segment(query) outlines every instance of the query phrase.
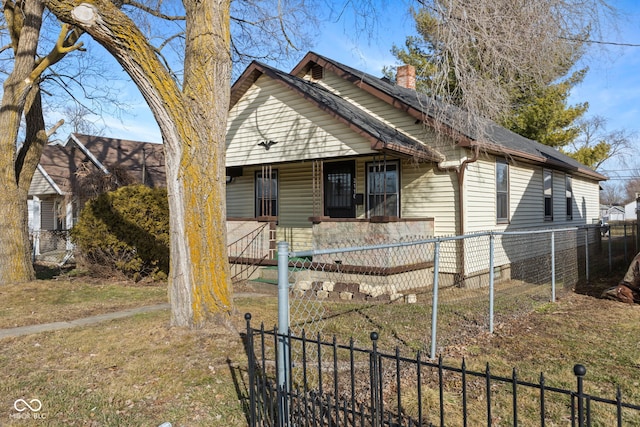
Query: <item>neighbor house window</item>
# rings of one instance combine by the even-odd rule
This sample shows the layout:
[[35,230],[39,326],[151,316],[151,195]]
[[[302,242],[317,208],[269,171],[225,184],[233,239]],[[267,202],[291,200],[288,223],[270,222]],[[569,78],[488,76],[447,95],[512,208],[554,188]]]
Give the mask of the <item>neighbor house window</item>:
[[566,196],[566,211],[567,219],[573,219],[573,200],[572,181],[572,177],[569,175],[567,175],[565,180]]
[[367,164],[367,203],[368,217],[381,216],[399,216],[399,165],[397,161],[389,162],[384,161]]
[[256,198],[255,203],[255,211],[257,217],[266,216],[278,216],[278,174],[276,169],[272,171],[262,171],[256,172],[255,189],[255,194]]
[[496,162],[496,201],[497,223],[507,223],[509,220],[509,165],[505,160],[499,159]]
[[553,171],[545,169],[543,171],[543,182],[544,204],[544,218],[547,222],[553,220]]

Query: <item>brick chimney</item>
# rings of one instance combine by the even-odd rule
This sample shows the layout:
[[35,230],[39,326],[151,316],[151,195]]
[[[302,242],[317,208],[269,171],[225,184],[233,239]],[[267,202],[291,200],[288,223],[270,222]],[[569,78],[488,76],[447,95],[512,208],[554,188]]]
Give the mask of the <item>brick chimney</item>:
[[411,65],[405,65],[397,67],[396,84],[402,87],[415,90],[416,86],[416,73],[415,68]]

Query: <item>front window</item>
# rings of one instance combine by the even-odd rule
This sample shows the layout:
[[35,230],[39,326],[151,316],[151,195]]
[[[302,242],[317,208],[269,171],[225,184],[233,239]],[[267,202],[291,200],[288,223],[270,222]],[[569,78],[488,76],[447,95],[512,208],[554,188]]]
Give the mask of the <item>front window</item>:
[[545,169],[543,171],[543,181],[544,203],[544,218],[547,222],[553,220],[553,171]]
[[569,220],[573,219],[573,200],[572,181],[572,177],[568,175],[566,177],[566,211],[567,219]]
[[374,162],[367,165],[367,201],[368,217],[381,216],[399,216],[399,165],[397,161],[389,162]]
[[497,223],[507,223],[509,220],[509,168],[508,163],[504,160],[500,159],[496,161],[496,201]]
[[268,216],[278,216],[278,178],[277,170],[272,171],[268,168],[263,171],[256,172],[255,189],[256,202],[255,209],[256,215],[257,217]]

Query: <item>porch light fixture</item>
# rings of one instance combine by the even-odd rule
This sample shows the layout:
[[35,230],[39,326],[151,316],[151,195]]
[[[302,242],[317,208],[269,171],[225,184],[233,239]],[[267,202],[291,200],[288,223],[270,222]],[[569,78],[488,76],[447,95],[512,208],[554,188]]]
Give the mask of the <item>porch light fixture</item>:
[[261,141],[256,145],[261,146],[262,146],[268,151],[271,147],[273,145],[277,144],[277,141],[269,140],[267,141]]

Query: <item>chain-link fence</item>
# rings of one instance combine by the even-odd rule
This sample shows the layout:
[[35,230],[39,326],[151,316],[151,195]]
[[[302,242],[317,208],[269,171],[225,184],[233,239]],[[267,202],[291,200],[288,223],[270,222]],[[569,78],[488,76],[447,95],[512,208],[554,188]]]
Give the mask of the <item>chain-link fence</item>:
[[[615,246],[611,236],[603,236],[599,225],[559,229],[512,232],[489,232],[372,246],[329,249],[289,253],[286,242],[279,243],[279,331],[299,335],[303,329],[309,338],[324,339],[334,336],[344,340],[352,338],[355,345],[368,343],[371,330],[385,330],[384,336],[391,340],[385,346],[398,347],[408,352],[423,351],[433,357],[455,351],[456,346],[466,345],[479,335],[499,328],[506,320],[524,315],[536,307],[555,301],[556,296],[571,289],[581,282],[586,282],[596,269],[611,269],[612,256],[608,256],[608,248]],[[416,329],[414,325],[420,325],[420,337],[405,331]],[[296,348],[289,350],[295,364]],[[313,357],[307,353],[306,360]]]

